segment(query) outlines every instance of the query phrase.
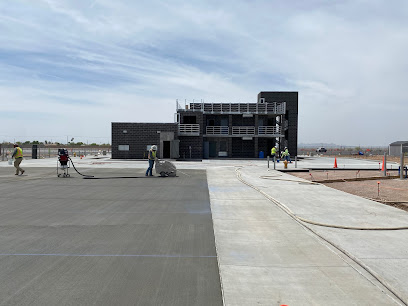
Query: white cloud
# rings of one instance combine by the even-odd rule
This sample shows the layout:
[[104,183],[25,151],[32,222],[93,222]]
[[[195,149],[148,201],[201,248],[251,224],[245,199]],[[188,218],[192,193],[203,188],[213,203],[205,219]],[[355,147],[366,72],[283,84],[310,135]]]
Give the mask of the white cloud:
[[[100,0],[68,1],[45,0],[35,1],[21,0],[0,4],[0,106],[2,111],[41,114],[66,122],[75,121],[70,133],[78,135],[86,131],[91,136],[110,137],[110,121],[147,121],[172,122],[176,99],[204,99],[209,102],[254,102],[259,91],[287,90],[299,92],[299,142],[332,142],[342,144],[384,145],[394,140],[406,138],[406,132],[401,128],[407,109],[403,88],[408,79],[406,54],[408,50],[408,4],[404,1],[295,1],[288,2],[274,1],[158,1],[141,2]],[[57,120],[40,120],[35,126],[25,120],[19,124],[28,136],[43,135]],[[0,135],[13,133],[12,124],[18,117],[8,119]]]

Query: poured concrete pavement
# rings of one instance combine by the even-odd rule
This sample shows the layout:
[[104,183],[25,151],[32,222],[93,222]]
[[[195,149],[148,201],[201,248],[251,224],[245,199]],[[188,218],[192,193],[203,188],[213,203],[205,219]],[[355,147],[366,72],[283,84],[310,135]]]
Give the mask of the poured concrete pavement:
[[[328,224],[361,227],[388,227],[408,226],[408,214],[403,211],[351,195],[318,184],[310,184],[306,181],[275,171],[269,171],[265,168],[245,166],[238,168],[215,168],[207,170],[217,249],[224,294],[226,305],[402,305],[408,301],[406,284],[408,280],[408,249],[407,230],[395,231],[365,231],[338,229],[310,225],[323,239],[316,235],[303,223],[295,220],[277,205],[262,195],[261,191],[291,210],[297,216]],[[242,183],[236,178],[238,169],[244,181],[249,182],[255,189]],[[370,275],[364,268],[374,273]],[[356,261],[351,260],[345,253]],[[332,243],[340,249],[334,248]],[[373,275],[379,278],[380,283]]]
[[222,305],[222,298],[205,170],[186,170],[184,175],[169,179],[156,177],[145,178],[142,171],[119,169],[94,169],[93,173],[101,177],[114,176],[141,176],[141,179],[115,179],[85,180],[74,174],[72,178],[57,178],[54,171],[49,168],[26,168],[27,175],[17,177],[9,174],[10,168],[0,168],[0,305]]
[[[356,231],[313,226],[294,219],[262,195],[259,190],[291,210],[297,216],[323,223],[350,226],[404,226],[408,221],[406,212],[299,179],[276,171],[268,171],[265,160],[223,160],[183,163],[177,163],[180,177],[169,179],[152,178],[85,180],[79,178],[57,179],[55,175],[55,162],[43,161],[26,161],[27,176],[14,177],[12,168],[0,162],[0,296],[5,297],[3,304],[12,305],[66,304],[197,305],[359,305],[407,305],[408,251],[407,231]],[[142,176],[146,167],[146,161],[95,161],[88,158],[78,161],[81,172],[102,176]],[[331,160],[315,158],[303,163],[309,166],[328,164]],[[238,168],[244,180],[256,187],[258,191],[237,179]],[[375,168],[378,163],[364,160],[364,168]],[[345,168],[356,167],[356,162],[344,160]],[[197,169],[206,169],[211,205],[210,210],[205,172]]]

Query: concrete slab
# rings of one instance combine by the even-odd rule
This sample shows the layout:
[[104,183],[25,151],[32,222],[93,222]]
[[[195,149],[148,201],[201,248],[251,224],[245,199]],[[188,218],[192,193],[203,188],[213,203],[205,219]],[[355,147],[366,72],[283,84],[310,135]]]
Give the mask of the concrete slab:
[[[255,175],[253,169],[243,168],[241,170],[243,179],[249,181],[255,186],[288,208],[297,216],[303,217],[313,221],[331,225],[339,225],[365,228],[370,227],[385,228],[403,226],[408,226],[408,216],[407,212],[339,191],[321,185],[309,184],[305,181],[301,184],[301,180],[285,174],[276,180],[262,179],[270,173],[275,176],[280,174],[265,170],[259,170]],[[398,231],[368,231],[340,229],[304,224],[308,227],[347,253],[363,266],[371,271],[406,303],[408,302],[408,292],[406,284],[408,280],[408,266],[405,262],[408,258],[408,237],[406,230]]]
[[[206,175],[203,170],[186,170],[184,175],[174,178],[158,178],[85,180],[75,174],[70,178],[57,178],[50,168],[30,167],[25,166],[29,175],[17,177],[13,175],[7,177],[8,168],[0,168],[0,287],[1,305],[55,305],[59,304],[92,305],[222,305],[222,298]],[[101,176],[143,175],[143,169],[91,169]]]
[[[207,170],[218,257],[225,303],[227,305],[278,305],[282,304],[295,305],[370,305],[375,304],[398,305],[397,300],[383,286],[370,276],[365,275],[358,267],[331,248],[322,240],[306,229],[257,191],[242,184],[242,190],[229,188],[229,201],[221,188],[217,188],[221,178],[230,184],[238,181],[234,167],[221,169],[213,168]],[[248,167],[244,167],[242,171],[246,179],[251,179],[251,183],[262,184],[261,188],[266,192],[281,194],[283,190],[294,196],[306,198],[302,188],[305,186],[314,192],[316,185],[300,185],[296,182],[262,180],[260,176],[268,174],[267,169]],[[292,206],[297,207],[299,200],[291,202]],[[275,177],[281,177],[280,173],[275,173]]]
[[[274,171],[267,171],[267,160],[210,160],[199,162],[177,162],[178,177],[171,180],[156,178],[83,180],[71,168],[71,179],[56,178],[56,159],[43,160],[23,160],[22,168],[28,168],[25,176],[14,177],[14,168],[0,161],[0,269],[0,296],[5,297],[3,304],[34,305],[63,303],[68,300],[74,304],[126,304],[215,305],[222,304],[217,262],[220,266],[224,304],[229,305],[402,305],[381,283],[335,249],[299,224],[258,192],[237,180],[235,169],[240,166],[244,178],[291,209],[297,215],[317,221],[349,225],[378,226],[406,224],[401,211],[308,182]],[[309,225],[316,233],[345,250],[371,270],[406,302],[407,237],[405,233],[354,231],[326,228]],[[146,161],[97,160],[89,157],[74,160],[80,172],[100,177],[119,176],[143,176],[147,166]],[[378,162],[336,159],[340,167],[376,169]],[[300,161],[298,167],[331,167],[335,159],[317,157]],[[196,169],[208,170],[208,189],[204,173]],[[212,198],[209,208],[208,190]],[[213,223],[216,243],[212,235]]]

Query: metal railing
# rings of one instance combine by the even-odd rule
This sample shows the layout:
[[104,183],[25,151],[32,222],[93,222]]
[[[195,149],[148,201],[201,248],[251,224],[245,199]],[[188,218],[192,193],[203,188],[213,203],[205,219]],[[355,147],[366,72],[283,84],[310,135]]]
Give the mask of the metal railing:
[[232,135],[255,135],[255,127],[253,126],[233,126],[232,129]]
[[178,131],[179,135],[184,136],[199,136],[200,132],[200,125],[198,124],[179,124],[178,129]]
[[209,135],[229,135],[229,127],[227,126],[207,126],[206,129],[206,134]]
[[258,135],[280,135],[282,131],[281,127],[279,126],[259,126],[258,129]]
[[272,102],[263,104],[255,103],[190,103],[189,106],[182,108],[177,102],[177,110],[184,111],[200,111],[206,113],[219,113],[236,114],[249,113],[282,114],[286,114],[286,102]]

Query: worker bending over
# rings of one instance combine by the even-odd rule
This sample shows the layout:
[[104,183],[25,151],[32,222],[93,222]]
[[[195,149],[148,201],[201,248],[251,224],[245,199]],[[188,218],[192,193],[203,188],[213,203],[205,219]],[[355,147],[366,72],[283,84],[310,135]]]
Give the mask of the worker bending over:
[[281,158],[282,160],[286,160],[286,161],[291,163],[290,155],[287,147],[285,147],[285,149],[282,153]]

